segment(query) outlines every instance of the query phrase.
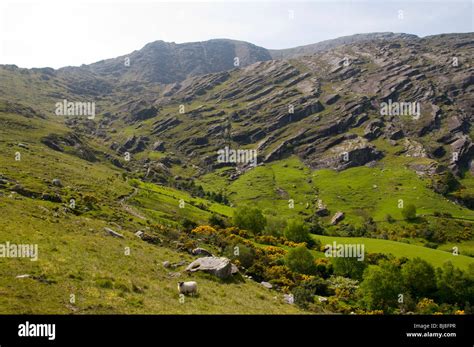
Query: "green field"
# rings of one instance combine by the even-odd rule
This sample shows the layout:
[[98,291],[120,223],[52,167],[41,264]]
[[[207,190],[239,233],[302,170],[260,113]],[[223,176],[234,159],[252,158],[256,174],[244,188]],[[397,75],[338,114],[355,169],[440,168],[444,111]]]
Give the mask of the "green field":
[[[344,211],[347,221],[356,225],[362,223],[364,216],[370,216],[377,222],[383,222],[388,213],[396,220],[403,220],[399,203],[401,199],[404,206],[411,203],[415,205],[419,216],[429,216],[436,212],[450,213],[455,218],[474,221],[474,211],[456,205],[441,195],[434,192],[429,186],[429,180],[421,178],[414,172],[405,166],[420,159],[406,158],[398,158],[393,164],[385,163],[380,167],[371,168],[365,167],[356,167],[339,172],[327,169],[311,171],[296,156],[260,166],[247,172],[234,181],[227,181],[219,171],[205,175],[198,180],[205,190],[214,191],[225,191],[235,205],[249,204],[257,206],[268,214],[277,214],[290,218],[312,215],[320,198],[333,215],[337,211]],[[295,203],[294,209],[289,208],[288,199],[293,199]]]
[[[192,197],[189,193],[172,188],[158,185],[150,183],[146,183],[135,180],[131,183],[138,188],[138,194],[128,201],[135,206],[138,206],[148,216],[166,223],[174,223],[182,218],[186,218],[204,224],[206,224],[212,213],[219,214],[228,217],[232,216],[232,208],[228,206],[197,197]],[[184,203],[184,208],[180,208],[180,203],[181,199]]]
[[331,236],[313,235],[313,238],[321,240],[322,245],[331,244],[335,241],[341,244],[364,244],[365,252],[374,253],[392,254],[397,257],[402,257],[413,258],[418,257],[427,261],[436,267],[440,267],[447,261],[451,261],[453,265],[465,270],[468,268],[469,264],[474,264],[474,258],[461,255],[454,255],[450,252],[439,250],[393,241],[368,238],[350,237],[337,237]]

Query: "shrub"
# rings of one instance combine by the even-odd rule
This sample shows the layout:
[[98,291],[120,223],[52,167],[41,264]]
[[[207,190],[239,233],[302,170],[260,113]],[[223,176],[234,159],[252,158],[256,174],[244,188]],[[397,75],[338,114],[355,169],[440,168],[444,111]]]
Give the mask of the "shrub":
[[292,287],[295,285],[293,273],[291,271],[287,266],[283,265],[274,265],[276,266],[267,267],[265,271],[265,278],[271,282],[271,283],[280,287]]
[[255,281],[260,281],[268,279],[266,274],[268,270],[268,266],[269,265],[264,262],[257,256],[257,257],[254,261],[252,266],[251,267],[247,269],[246,273],[252,276]]
[[287,254],[287,251],[278,247],[268,246],[264,248],[265,255],[272,261],[275,261],[283,257]]
[[423,314],[427,314],[431,315],[436,313],[439,309],[439,307],[432,299],[424,298],[417,303],[416,308],[417,313]]
[[255,250],[252,248],[240,243],[238,243],[227,247],[226,251],[224,252],[227,257],[233,260],[238,260],[241,265],[245,268],[250,268],[253,264],[255,260],[256,254]]
[[216,214],[212,214],[209,218],[208,223],[209,221],[209,225],[214,226],[212,227],[225,228],[226,227],[226,223],[224,219],[220,216]]
[[313,295],[328,296],[333,295],[334,293],[329,287],[329,283],[325,280],[323,278],[317,277],[312,277],[308,279],[301,282],[300,285],[302,287],[310,290]]
[[295,220],[290,220],[287,225],[284,232],[285,237],[289,240],[295,242],[299,243],[301,242],[305,242],[308,244],[313,244],[312,239],[309,233],[309,231],[307,227],[303,222]]
[[195,247],[196,249],[197,245],[196,241],[189,239],[183,239],[183,246],[182,248],[189,252],[191,252]]
[[243,238],[250,238],[250,235],[244,230],[242,230],[236,227],[230,227],[223,230],[221,230],[221,232],[227,235],[229,234],[236,235]]
[[436,249],[438,246],[438,244],[433,242],[428,242],[424,244],[424,248],[425,247],[433,249]]
[[315,272],[314,258],[310,251],[306,247],[302,246],[290,250],[287,256],[286,263],[291,270],[303,274],[314,274]]
[[283,243],[283,245],[294,248],[302,246],[306,246],[305,247],[308,245],[304,242],[300,243],[298,243],[291,241],[285,240]]
[[455,176],[453,175],[451,171],[447,171],[446,173],[440,174],[436,176],[435,177],[432,182],[432,185],[435,191],[441,194],[445,195],[456,190],[460,187],[460,183],[456,180]]
[[295,304],[303,308],[308,308],[308,304],[314,302],[314,295],[310,289],[300,286],[296,286],[298,287],[293,288],[292,292],[294,299]]
[[385,261],[390,259],[393,256],[382,253],[367,253],[364,260],[365,261],[370,265],[378,265],[381,261]]
[[197,227],[198,224],[191,220],[187,218],[183,218],[181,221],[181,224],[185,231],[189,231],[188,232]]
[[401,268],[401,273],[405,287],[407,288],[414,298],[430,297],[436,292],[436,280],[435,271],[432,265],[425,261],[419,258],[415,258],[407,261]]
[[446,231],[451,229],[452,230],[453,229],[449,227],[442,221],[437,220],[432,222],[430,226],[422,233],[422,236],[426,238],[428,241],[438,243],[443,243],[447,241],[448,240],[448,236]]
[[321,224],[319,217],[316,215],[314,215],[307,220],[309,223],[309,231],[311,234],[315,234],[322,235],[324,231],[324,229]]
[[349,277],[353,279],[361,280],[364,271],[367,266],[365,262],[357,260],[357,258],[349,257],[334,257],[332,263],[333,261],[334,274],[340,276]]
[[437,288],[438,288],[436,296],[440,302],[454,304],[458,303],[473,302],[474,292],[474,265],[471,264],[467,273],[453,266],[453,264],[449,261],[443,264],[442,268],[437,270]]
[[267,222],[264,230],[264,234],[273,236],[278,237],[282,236],[287,224],[286,220],[283,218],[272,216],[268,216],[267,218]]
[[330,277],[333,273],[333,266],[331,262],[328,258],[319,258],[314,261],[316,274],[324,278],[326,278]]
[[216,229],[213,228],[213,227],[205,225],[201,226],[199,226],[193,229],[191,232],[196,234],[207,235],[207,236],[214,235],[217,233]]
[[112,289],[114,285],[112,280],[107,278],[100,278],[95,280],[96,283],[99,287],[107,289]]
[[331,276],[328,280],[329,285],[329,289],[333,290],[336,297],[346,300],[351,298],[355,293],[358,287],[359,281],[340,276]]
[[255,241],[258,243],[266,244],[269,245],[273,245],[275,246],[279,244],[279,239],[273,236],[269,235],[262,235],[255,237]]
[[396,307],[398,302],[398,295],[403,292],[403,287],[400,270],[394,263],[387,261],[381,261],[379,265],[371,265],[364,271],[363,280],[360,286],[360,291],[362,295],[362,301],[369,310],[382,309],[385,311],[390,310],[391,307]]
[[402,210],[401,213],[405,220],[414,220],[416,217],[416,209],[415,205],[411,204],[407,204]]
[[258,234],[262,232],[266,225],[266,220],[262,213],[258,208],[253,208],[245,206],[236,209],[234,213],[233,223],[240,228],[248,230],[254,233],[254,234]]
[[87,194],[85,196],[84,194],[83,200],[84,204],[88,209],[93,210],[97,209],[98,200],[95,196]]

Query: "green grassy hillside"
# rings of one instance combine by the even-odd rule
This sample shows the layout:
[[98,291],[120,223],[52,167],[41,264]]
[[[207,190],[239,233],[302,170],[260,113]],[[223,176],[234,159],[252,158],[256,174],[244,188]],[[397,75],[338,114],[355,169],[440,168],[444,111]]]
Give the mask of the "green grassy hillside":
[[[187,275],[183,272],[185,265],[172,269],[164,269],[162,261],[174,263],[193,260],[190,255],[165,245],[154,245],[141,240],[133,234],[140,229],[153,234],[149,226],[162,222],[172,222],[180,214],[204,222],[212,211],[226,215],[230,215],[230,208],[202,199],[191,198],[189,194],[168,188],[145,184],[140,185],[138,193],[134,195],[136,182],[122,178],[121,171],[104,161],[91,163],[71,154],[55,151],[40,143],[40,138],[52,132],[66,133],[67,129],[53,122],[0,113],[0,120],[3,125],[0,131],[0,172],[3,182],[0,191],[0,243],[21,244],[37,244],[39,249],[38,261],[31,261],[26,258],[0,258],[0,314],[44,313],[49,314],[147,313],[170,313],[209,314],[213,313],[268,314],[302,313],[300,309],[284,303],[281,295],[270,291],[251,280],[225,282],[203,275]],[[183,280],[197,280],[200,296],[186,298],[184,303],[179,302],[177,282]],[[124,235],[124,240],[106,235],[103,227],[108,227]],[[42,197],[42,193],[57,194],[63,202],[46,201]],[[186,201],[185,208],[177,212],[179,198]],[[55,177],[61,179],[62,187],[53,186],[52,181]],[[193,203],[206,205],[206,210],[192,206]],[[15,160],[15,152],[21,152],[21,160]],[[70,199],[75,199],[76,207],[70,208]],[[71,294],[75,295],[75,304],[70,302]],[[20,193],[11,191],[21,185]],[[22,275],[30,275],[26,278],[15,278]]]
[[451,261],[453,265],[462,269],[467,269],[470,264],[474,264],[474,258],[461,255],[453,255],[452,252],[433,249],[401,242],[368,238],[352,237],[340,237],[330,236],[314,235],[313,237],[321,241],[322,245],[332,244],[334,241],[339,244],[363,244],[367,253],[376,253],[391,254],[397,257],[401,257],[414,258],[418,257],[427,261],[436,267],[440,267],[447,261]]
[[[371,216],[376,222],[383,222],[386,215],[390,214],[395,220],[403,220],[398,200],[403,200],[404,205],[411,203],[416,204],[418,215],[431,215],[435,212],[448,212],[455,217],[474,221],[474,211],[456,205],[441,195],[429,188],[429,180],[421,178],[414,172],[405,167],[414,159],[402,158],[395,162],[387,162],[381,167],[356,167],[339,172],[332,170],[317,170],[312,172],[294,156],[287,159],[260,166],[247,172],[234,181],[227,181],[216,172],[203,176],[200,182],[206,190],[224,190],[234,204],[254,204],[264,210],[273,211],[288,217],[302,215],[309,216],[316,206],[317,200],[321,199],[331,212],[342,211],[346,214],[346,220],[353,223],[360,223],[365,215]],[[288,209],[288,199],[295,199],[295,209]],[[310,209],[306,208],[306,203],[310,204]]]

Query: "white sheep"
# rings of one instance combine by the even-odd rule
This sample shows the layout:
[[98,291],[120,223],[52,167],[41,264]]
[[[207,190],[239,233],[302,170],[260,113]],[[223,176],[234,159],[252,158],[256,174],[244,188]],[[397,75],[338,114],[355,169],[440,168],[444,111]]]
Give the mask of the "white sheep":
[[191,294],[193,295],[197,294],[197,282],[193,281],[189,281],[187,282],[178,282],[178,290],[180,294]]

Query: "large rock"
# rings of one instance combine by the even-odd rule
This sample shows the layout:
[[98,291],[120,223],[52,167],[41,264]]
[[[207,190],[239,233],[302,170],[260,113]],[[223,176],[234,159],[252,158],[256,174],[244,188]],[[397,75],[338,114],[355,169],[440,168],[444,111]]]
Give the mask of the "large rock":
[[[320,145],[315,153],[310,154],[308,160],[313,169],[331,168],[339,171],[358,166],[366,165],[383,157],[383,153],[374,146],[368,143],[368,140],[364,138],[356,136],[354,138],[344,135],[343,137],[335,139],[331,142],[327,142]],[[324,156],[318,155],[320,151],[327,149],[330,148]]]
[[340,95],[338,94],[331,94],[326,97],[325,100],[324,100],[327,105],[331,105],[338,101],[340,99]]
[[145,136],[138,136],[132,135],[134,136],[129,137],[122,146],[117,149],[118,153],[122,154],[126,152],[134,153],[138,153],[143,151],[145,150],[149,140],[149,138]]
[[192,254],[196,256],[199,255],[209,256],[211,257],[213,256],[212,253],[207,250],[203,248],[199,248],[199,247],[192,250]]
[[62,201],[61,195],[54,193],[43,192],[41,198],[43,200],[52,202],[61,203]]
[[232,275],[232,265],[229,259],[224,257],[203,257],[191,262],[185,270],[189,272],[203,271],[210,274],[222,279],[226,279]]
[[328,216],[330,214],[329,210],[325,207],[321,207],[314,213],[318,216],[321,217]]
[[332,217],[331,221],[331,225],[335,225],[344,219],[345,216],[343,212],[339,211],[338,212],[337,211],[333,217]]
[[56,178],[52,180],[52,184],[55,186],[60,187],[62,187],[62,183],[60,179],[59,179]]
[[104,229],[107,233],[109,235],[114,237],[121,238],[123,239],[124,237],[123,235],[107,227],[104,227]]
[[153,106],[149,108],[142,109],[133,113],[131,117],[128,117],[128,120],[133,121],[142,121],[157,116],[158,112],[158,109],[154,106]]
[[451,144],[451,149],[453,154],[456,153],[457,159],[450,164],[450,168],[457,173],[461,167],[469,168],[470,162],[474,156],[474,144],[470,141],[469,136],[463,135]]
[[364,137],[369,140],[373,140],[379,137],[382,133],[383,122],[377,119],[369,122],[365,128],[364,133]]
[[153,147],[152,147],[154,151],[165,151],[165,149],[164,142],[160,140],[156,141],[153,145]]

